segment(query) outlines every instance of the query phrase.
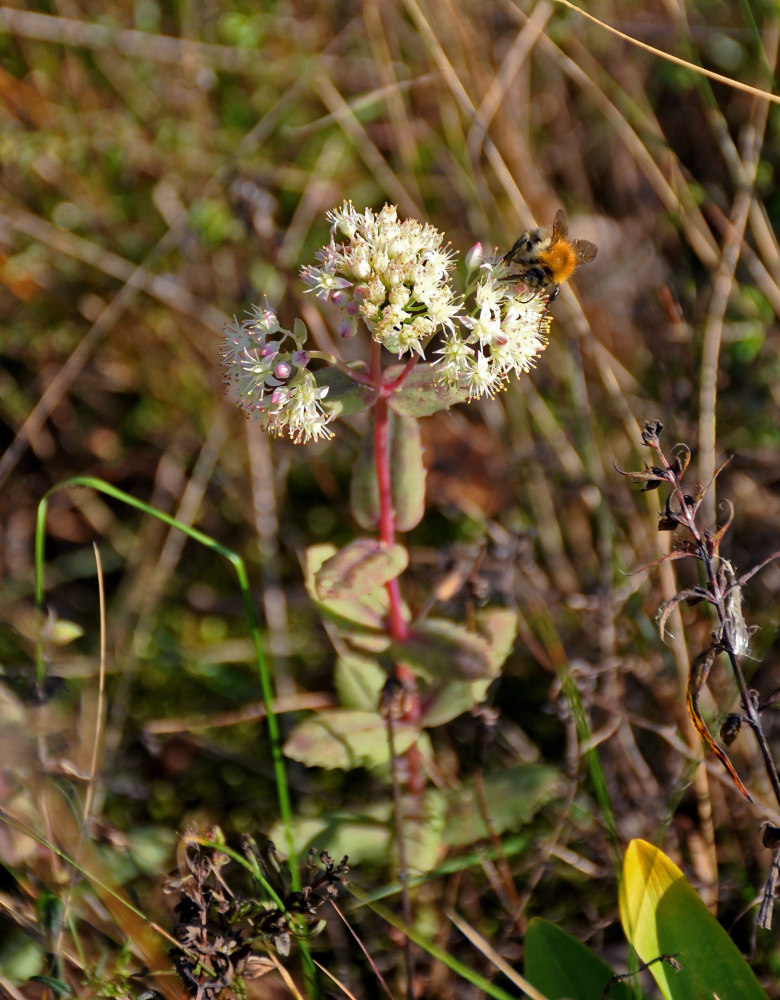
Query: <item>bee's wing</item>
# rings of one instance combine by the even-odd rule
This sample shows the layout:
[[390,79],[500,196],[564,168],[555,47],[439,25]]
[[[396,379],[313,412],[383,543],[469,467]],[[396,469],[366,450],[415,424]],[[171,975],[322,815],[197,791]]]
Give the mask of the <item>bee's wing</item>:
[[598,250],[598,246],[589,241],[585,240],[574,240],[573,243],[577,257],[578,263],[586,263],[591,261],[596,257]]
[[568,234],[568,224],[566,215],[563,209],[559,209],[554,219],[551,230],[551,242],[555,243],[562,239],[566,238]]

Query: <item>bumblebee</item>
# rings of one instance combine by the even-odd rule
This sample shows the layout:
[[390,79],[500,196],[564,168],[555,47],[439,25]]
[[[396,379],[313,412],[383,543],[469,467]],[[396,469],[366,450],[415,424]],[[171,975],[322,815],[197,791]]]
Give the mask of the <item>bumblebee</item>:
[[587,240],[569,240],[568,235],[568,225],[565,213],[561,208],[557,213],[551,227],[539,227],[523,233],[503,258],[504,262],[518,268],[517,273],[509,275],[510,280],[519,280],[529,287],[540,290],[552,286],[548,305],[557,295],[561,285],[567,280],[579,265],[594,260],[598,247]]

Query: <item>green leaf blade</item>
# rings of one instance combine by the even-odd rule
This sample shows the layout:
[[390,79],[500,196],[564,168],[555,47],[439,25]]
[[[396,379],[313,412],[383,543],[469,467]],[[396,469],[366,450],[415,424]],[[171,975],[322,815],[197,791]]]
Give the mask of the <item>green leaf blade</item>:
[[316,591],[320,599],[346,599],[361,598],[378,590],[387,582],[399,576],[408,565],[408,553],[404,546],[398,544],[386,545],[375,539],[361,538],[350,543],[323,562],[314,575]]
[[[438,369],[431,364],[418,363],[405,380],[401,388],[389,397],[388,404],[396,413],[408,417],[426,417],[465,401],[469,397],[466,389],[447,386],[438,379]],[[385,375],[389,381],[401,374],[404,366],[398,365],[387,369]]]
[[626,935],[642,961],[648,962],[662,954],[679,954],[682,971],[676,971],[665,963],[657,962],[649,968],[666,1000],[698,1000],[703,997],[717,996],[721,1000],[768,1000],[754,974],[734,943],[705,905],[678,867],[658,848],[644,841],[632,840],[626,852],[620,898],[621,921]]
[[408,638],[391,646],[391,654],[395,660],[403,662],[416,672],[430,678],[442,680],[473,680],[496,677],[499,671],[489,641],[482,636],[446,619],[427,618],[415,624]]
[[[386,721],[375,712],[338,709],[319,713],[296,725],[283,748],[286,756],[309,766],[316,766],[331,770],[351,770],[359,767],[376,768],[388,763],[390,756]],[[415,727],[398,720],[394,727],[395,754],[403,754],[418,740],[419,732]]]
[[[541,918],[534,918],[529,925],[525,941],[524,975],[529,982],[543,993],[548,1000],[598,1000],[615,973],[601,958],[594,954],[581,942],[556,925]],[[608,995],[610,1000],[633,1000],[634,994],[624,983],[614,983]]]
[[331,412],[335,412],[338,417],[343,417],[358,413],[367,409],[374,403],[377,393],[376,389],[355,380],[342,370],[332,366],[323,368],[314,373],[315,381],[318,387],[327,386],[329,391],[325,399],[326,409]]

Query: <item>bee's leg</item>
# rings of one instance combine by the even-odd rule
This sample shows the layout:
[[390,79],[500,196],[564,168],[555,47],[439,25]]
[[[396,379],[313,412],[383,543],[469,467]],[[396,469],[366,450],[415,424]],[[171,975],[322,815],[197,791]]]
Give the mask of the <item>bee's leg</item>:
[[[510,282],[517,282],[518,284],[525,284],[523,276],[519,274],[508,275],[501,279]],[[531,301],[537,294],[538,296],[540,290],[536,288],[530,288],[527,284],[525,287],[530,293],[528,299],[520,299],[524,302]],[[518,294],[517,290],[514,294]]]
[[544,320],[548,314],[551,306],[557,297],[561,286],[556,284],[553,287],[546,302],[542,318]]
[[559,293],[560,285],[555,285],[550,293],[541,316],[539,329],[542,329],[549,314],[551,305]]

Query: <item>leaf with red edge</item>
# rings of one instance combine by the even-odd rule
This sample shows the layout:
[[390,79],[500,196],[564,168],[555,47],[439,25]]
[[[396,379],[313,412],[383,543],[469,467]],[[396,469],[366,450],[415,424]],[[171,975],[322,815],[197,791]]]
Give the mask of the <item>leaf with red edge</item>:
[[394,659],[407,665],[414,671],[432,679],[457,680],[472,680],[496,677],[499,672],[494,652],[488,639],[446,619],[429,618],[414,624],[407,639],[391,645],[391,654]]
[[[286,756],[307,765],[331,769],[349,770],[359,767],[375,768],[389,762],[390,754],[386,721],[376,712],[367,712],[344,709],[337,709],[318,713],[295,726],[283,749]],[[394,747],[397,755],[402,755],[417,741],[419,733],[417,728],[401,720],[394,723]]]
[[[428,416],[462,402],[468,398],[468,391],[462,388],[446,386],[440,379],[439,369],[430,364],[418,363],[405,380],[400,389],[388,397],[388,404],[396,413],[411,417],[421,417]],[[385,374],[388,381],[398,377],[404,369],[403,365],[389,367]]]
[[408,551],[400,544],[386,545],[375,539],[362,538],[356,540],[339,550],[322,564],[315,574],[315,584],[318,596],[322,599],[344,599],[360,597],[380,589],[384,584],[400,575],[408,564]]

